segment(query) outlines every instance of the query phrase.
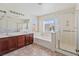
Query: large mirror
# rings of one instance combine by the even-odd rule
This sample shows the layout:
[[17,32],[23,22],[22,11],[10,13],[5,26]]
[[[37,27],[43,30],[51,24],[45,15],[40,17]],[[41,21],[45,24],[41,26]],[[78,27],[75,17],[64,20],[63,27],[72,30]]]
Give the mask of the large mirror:
[[27,32],[28,28],[29,19],[26,19],[13,16],[9,16],[5,15],[7,16],[3,17],[3,19],[0,19],[0,34],[8,33],[19,32]]

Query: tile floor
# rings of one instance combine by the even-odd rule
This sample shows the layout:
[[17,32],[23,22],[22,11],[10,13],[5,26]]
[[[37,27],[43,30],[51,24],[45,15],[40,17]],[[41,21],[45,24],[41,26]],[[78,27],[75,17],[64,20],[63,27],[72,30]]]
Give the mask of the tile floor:
[[46,48],[34,43],[34,44],[29,45],[24,47],[11,52],[4,55],[2,56],[65,56],[63,54],[56,52],[51,51],[51,50]]

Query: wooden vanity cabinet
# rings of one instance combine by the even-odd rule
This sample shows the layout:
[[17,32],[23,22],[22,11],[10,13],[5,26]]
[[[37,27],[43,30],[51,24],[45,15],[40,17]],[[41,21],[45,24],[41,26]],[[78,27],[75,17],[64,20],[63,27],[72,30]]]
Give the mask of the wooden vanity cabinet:
[[25,38],[25,45],[29,45],[29,35],[26,35]]
[[0,55],[1,55],[8,52],[9,50],[9,46],[8,39],[4,38],[1,38],[0,41]]
[[20,48],[26,45],[32,44],[33,42],[33,34],[28,34],[26,35],[22,35],[14,36],[10,37],[0,38],[0,55],[2,55],[13,50]]
[[33,42],[33,34],[29,34],[29,44],[32,44]]
[[23,35],[21,35],[17,37],[17,41],[18,40],[17,42],[18,44],[18,48],[25,46],[25,36]]
[[9,40],[8,44],[9,42],[9,51],[17,49],[17,37],[16,36],[14,37],[8,37],[8,42]]
[[25,44],[28,45],[33,43],[33,34],[27,34],[25,40]]

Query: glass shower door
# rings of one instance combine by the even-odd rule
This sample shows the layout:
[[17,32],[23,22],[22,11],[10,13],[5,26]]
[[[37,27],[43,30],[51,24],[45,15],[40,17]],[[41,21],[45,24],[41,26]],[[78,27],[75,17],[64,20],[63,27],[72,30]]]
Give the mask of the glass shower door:
[[76,45],[76,33],[77,32],[68,30],[64,30],[61,32],[61,37],[60,42],[59,46],[60,44],[59,48],[65,51],[70,52],[76,54],[77,45],[76,47],[77,43]]
[[71,13],[69,13],[67,14],[62,18],[66,18],[65,19],[61,21],[61,25],[64,27],[61,28],[59,36],[60,38],[58,42],[58,48],[62,50],[73,54],[77,54],[77,29],[76,24],[77,26],[75,18],[75,14]]

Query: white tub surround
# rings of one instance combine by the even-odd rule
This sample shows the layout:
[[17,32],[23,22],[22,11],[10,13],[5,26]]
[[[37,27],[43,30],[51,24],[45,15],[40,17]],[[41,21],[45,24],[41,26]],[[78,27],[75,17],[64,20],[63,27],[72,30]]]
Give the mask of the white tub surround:
[[55,47],[56,45],[55,44],[56,40],[55,42],[56,38],[56,33],[54,32],[55,33],[50,32],[52,33],[41,33],[43,34],[39,33],[35,33],[34,38],[35,38],[34,42],[47,48],[52,49],[50,50],[55,51]]

